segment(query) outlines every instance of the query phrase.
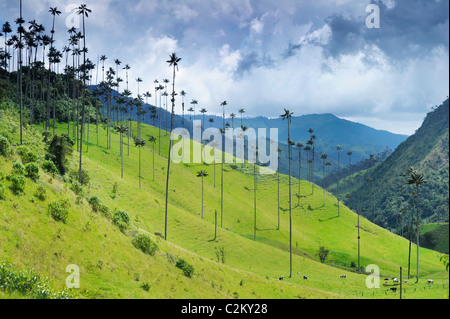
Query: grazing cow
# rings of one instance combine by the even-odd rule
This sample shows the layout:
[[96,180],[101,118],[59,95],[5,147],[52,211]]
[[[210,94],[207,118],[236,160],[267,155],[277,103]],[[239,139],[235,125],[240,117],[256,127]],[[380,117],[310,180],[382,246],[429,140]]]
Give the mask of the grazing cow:
[[386,282],[384,282],[383,285],[386,286],[389,284]]
[[390,279],[388,278],[383,279],[386,281],[387,281]]
[[427,282],[429,283],[427,284],[434,284],[434,280],[429,279]]
[[393,278],[393,282],[396,283],[398,283],[399,282],[397,278]]
[[347,278],[346,275],[341,275],[340,278],[342,279],[346,279]]
[[282,275],[279,279],[280,281],[284,279],[284,277]]
[[396,292],[397,291],[397,287],[394,287],[390,288],[391,291]]
[[308,278],[306,275],[304,276],[303,277],[304,280],[308,280]]

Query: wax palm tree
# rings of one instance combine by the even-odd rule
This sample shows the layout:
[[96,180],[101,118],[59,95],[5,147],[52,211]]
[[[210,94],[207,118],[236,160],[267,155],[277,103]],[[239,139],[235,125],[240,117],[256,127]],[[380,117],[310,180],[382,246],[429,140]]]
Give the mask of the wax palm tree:
[[[279,166],[281,165],[278,165],[277,172],[277,205],[278,221],[278,225],[277,230],[280,230],[280,173]],[[282,153],[282,149],[280,148],[277,149],[278,157],[278,162],[280,162],[280,154]]]
[[337,179],[337,192],[338,210],[338,218],[340,215],[340,153],[342,149],[341,146],[337,146],[338,157],[338,161],[337,174],[338,174]]
[[126,71],[126,79],[127,91],[129,88],[129,75],[128,73],[131,68],[127,63],[123,69]]
[[103,81],[105,81],[105,62],[107,59],[106,55],[101,55],[100,60],[101,62],[102,60],[103,65],[102,65]]
[[134,140],[134,142],[135,146],[139,148],[139,189],[141,189],[141,148],[145,146],[146,145],[146,141],[145,140],[138,137],[137,136]]
[[204,177],[207,177],[208,175],[208,173],[204,170],[200,170],[202,171],[197,172],[197,177],[201,178],[202,182],[202,208],[201,217],[203,220],[204,204]]
[[201,112],[203,116],[202,123],[203,131],[205,128],[205,114],[207,113],[207,109],[206,108],[202,108],[200,111],[200,114]]
[[[172,102],[171,125],[171,134],[173,127],[174,123],[175,101],[175,95],[176,97],[175,88],[175,83],[176,71],[178,68],[178,64],[181,60],[181,58],[177,57],[175,53],[172,53],[167,63],[169,63],[169,67],[173,67],[172,96]],[[165,223],[165,232],[164,239],[167,240],[167,228],[168,214],[169,184],[170,170],[171,156],[172,140],[170,137],[169,142],[169,149],[168,162],[167,177],[166,188]]]
[[[348,152],[347,150],[348,161],[349,177],[351,174],[351,157],[353,154],[351,150],[349,150]],[[349,182],[348,191],[348,196],[350,193],[350,188],[351,186]]]
[[[223,226],[223,216],[224,196],[224,160],[225,162],[224,153],[224,143],[222,143],[221,156],[222,156],[221,161],[221,229]],[[223,109],[223,126],[221,130],[221,134],[225,135],[226,130],[225,125],[225,108],[227,105],[227,101],[223,101],[220,105]]]
[[180,93],[180,94],[182,98],[182,127],[185,128],[185,98],[187,94],[183,89]]
[[194,121],[195,119],[196,114],[195,113],[196,105],[198,105],[198,101],[196,100],[192,100],[190,103],[193,107]]
[[241,114],[241,128],[243,125],[243,114],[245,113],[245,109],[241,108],[243,109],[239,109],[239,113]]
[[298,198],[298,206],[300,207],[301,188],[301,152],[304,145],[303,143],[299,142],[296,145],[296,146],[299,150],[299,181]]
[[155,146],[157,139],[155,136],[151,136],[149,137],[149,141],[153,146],[153,181],[155,181]]
[[214,123],[214,118],[210,117],[212,118],[209,118],[210,127],[211,129],[212,123]]
[[120,134],[120,147],[121,165],[121,177],[123,180],[123,134],[125,134],[128,130],[128,128],[126,126],[122,125],[116,127],[116,131]]
[[407,184],[410,185],[415,185],[416,189],[416,193],[415,195],[417,199],[416,202],[416,224],[417,246],[417,265],[416,284],[419,280],[419,251],[420,245],[419,241],[420,233],[419,223],[420,225],[419,208],[419,189],[420,185],[427,183],[427,180],[425,180],[424,175],[420,173],[414,169],[411,169],[409,173],[409,177],[407,180]]
[[321,158],[323,162],[323,179],[322,183],[323,187],[323,206],[325,206],[325,167],[326,162],[325,162],[328,157],[326,153],[325,155],[324,152],[321,156]]
[[23,45],[22,38],[23,34],[25,31],[22,25],[25,21],[22,17],[22,0],[20,0],[20,16],[15,22],[19,25],[18,29],[19,37],[17,45],[18,45],[19,53],[18,61],[19,61],[19,70],[18,88],[20,96],[20,145],[24,144],[23,143],[23,109],[22,82],[22,51]]
[[190,120],[192,123],[192,113],[194,112],[194,108],[192,107],[191,107],[187,110],[190,114]]
[[290,129],[290,125],[293,114],[289,110],[285,109],[285,114],[281,115],[282,119],[287,121],[288,131],[288,150],[289,172],[289,211],[290,243],[290,274],[289,276],[291,279],[292,275],[292,208],[291,187],[291,150]]
[[236,114],[235,113],[231,113],[230,116],[230,117],[232,120],[232,127],[234,131],[234,119],[236,118]]
[[139,87],[141,82],[142,84],[143,80],[142,79],[138,77],[136,80],[138,88],[138,93],[136,94],[140,95],[140,90]]
[[83,67],[84,74],[83,75],[83,83],[82,106],[82,120],[80,134],[80,150],[79,173],[79,184],[82,180],[82,170],[83,138],[84,127],[85,113],[85,92],[87,87],[86,84],[86,80],[88,75],[88,71],[86,63],[86,38],[85,21],[85,17],[87,18],[91,12],[91,10],[87,8],[85,4],[81,4],[78,9],[77,14],[82,16],[83,24],[83,39],[84,43],[83,45],[84,51],[83,49],[84,54],[83,59],[84,60]]
[[254,241],[256,241],[256,233],[257,229],[256,225],[257,219],[257,166],[258,148],[259,147],[255,146],[255,151],[254,155],[255,155],[253,168],[254,182]]
[[5,72],[7,68],[7,53],[8,55],[7,46],[7,35],[12,32],[12,29],[10,24],[7,20],[3,25],[1,30],[3,33],[5,38],[4,41],[5,63]]

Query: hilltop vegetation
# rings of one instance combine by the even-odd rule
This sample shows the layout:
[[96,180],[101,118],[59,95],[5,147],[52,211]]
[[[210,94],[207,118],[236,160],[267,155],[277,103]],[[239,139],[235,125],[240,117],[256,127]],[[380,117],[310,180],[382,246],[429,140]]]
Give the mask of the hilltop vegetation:
[[[411,195],[414,189],[406,184],[406,171],[411,167],[421,172],[428,183],[421,185],[420,218],[422,224],[441,222],[448,222],[449,198],[449,103],[448,98],[444,103],[428,114],[423,124],[414,135],[410,137],[395,150],[385,161],[366,170],[357,173],[344,179],[340,184],[347,194],[350,190],[350,196],[343,199],[348,206],[354,209],[365,209],[362,214],[377,224],[407,236],[409,231],[410,218],[414,196]],[[327,188],[335,194],[337,185],[335,184]]]

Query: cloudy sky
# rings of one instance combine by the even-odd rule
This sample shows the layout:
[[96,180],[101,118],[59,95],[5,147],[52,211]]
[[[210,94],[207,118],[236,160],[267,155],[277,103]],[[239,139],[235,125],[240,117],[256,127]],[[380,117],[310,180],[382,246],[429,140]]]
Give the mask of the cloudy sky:
[[[314,113],[332,113],[339,117],[360,122],[375,128],[403,134],[412,134],[421,124],[427,112],[447,98],[449,85],[449,0],[441,0],[251,0],[83,0],[93,12],[86,21],[89,56],[96,64],[98,55],[107,55],[107,68],[117,59],[130,66],[130,89],[137,93],[136,77],[143,78],[140,90],[154,92],[153,80],[171,79],[171,70],[166,62],[172,51],[182,58],[177,76],[176,90],[186,90],[188,101],[195,99],[211,113],[219,114],[221,101],[227,100],[229,113],[245,108],[247,116],[260,116],[275,117],[283,113],[283,108],[288,108],[297,116]],[[23,0],[23,14],[26,21],[35,19],[50,31],[52,19],[48,7],[57,7],[62,13],[56,20],[56,45],[60,48],[67,44],[68,28],[77,23],[72,9],[82,3],[66,0]],[[19,15],[18,0],[0,0],[0,24],[6,20],[12,23]],[[377,4],[380,11],[380,28],[368,28],[365,21],[371,13],[365,10],[370,3]],[[126,78],[123,69],[119,76]]]

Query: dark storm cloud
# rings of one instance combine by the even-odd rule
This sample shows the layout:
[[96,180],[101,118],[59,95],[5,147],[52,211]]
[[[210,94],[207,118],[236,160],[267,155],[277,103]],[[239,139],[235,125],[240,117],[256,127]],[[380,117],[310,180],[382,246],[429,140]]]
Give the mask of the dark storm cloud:
[[448,36],[449,20],[449,1],[421,0],[396,0],[391,7],[384,1],[379,0],[371,2],[379,6],[381,25],[380,29],[367,29],[365,21],[369,13],[363,13],[358,17],[345,17],[339,14],[329,16],[326,22],[330,27],[332,33],[328,43],[324,47],[326,54],[336,57],[346,54],[354,54],[364,50],[366,45],[376,45],[388,56],[395,59],[401,59],[411,57],[417,57],[428,54],[434,48],[439,45],[444,46],[448,51],[449,40]]

